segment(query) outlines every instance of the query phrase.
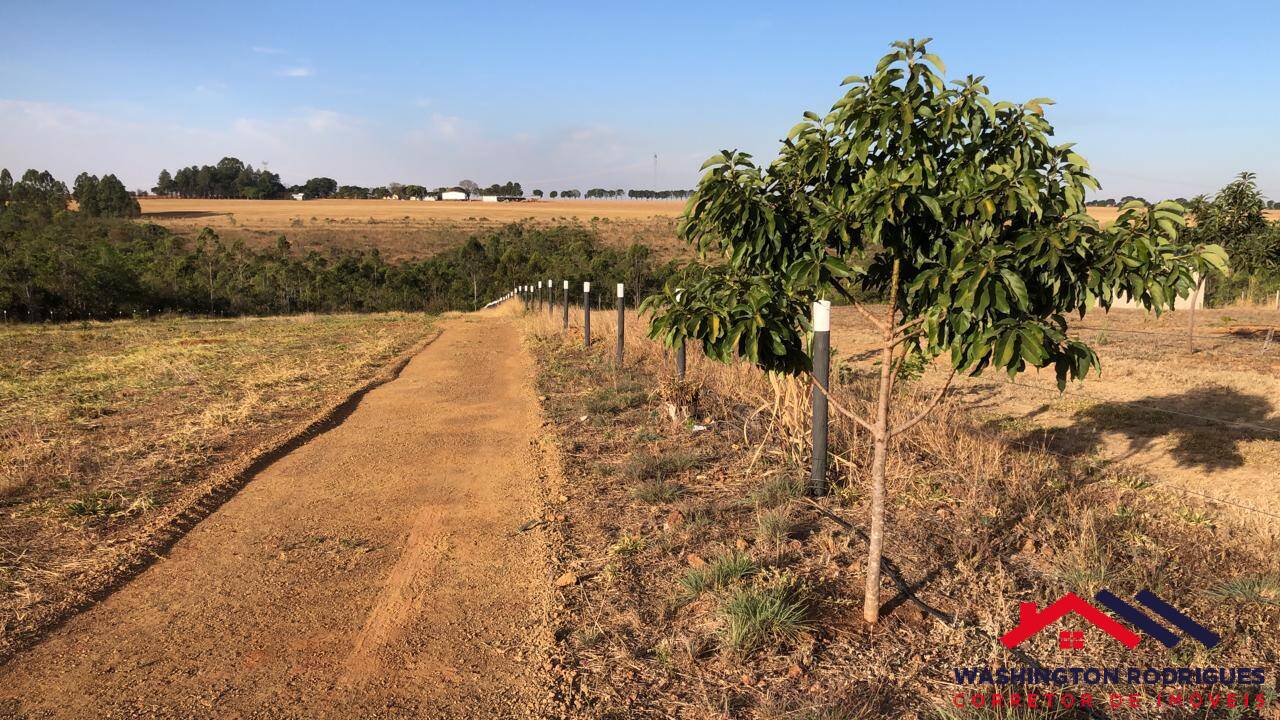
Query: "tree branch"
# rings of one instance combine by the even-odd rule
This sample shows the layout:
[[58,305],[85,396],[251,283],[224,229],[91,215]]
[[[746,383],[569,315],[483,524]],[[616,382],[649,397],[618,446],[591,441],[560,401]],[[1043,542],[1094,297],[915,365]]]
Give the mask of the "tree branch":
[[898,337],[892,341],[891,346],[897,347],[896,346],[924,334],[924,330],[916,330],[916,331],[904,334]]
[[829,406],[834,409],[840,414],[852,420],[866,430],[874,435],[875,431],[872,425],[836,402],[827,389],[821,386],[811,372],[808,372],[811,382],[816,389],[818,389],[827,400]]
[[878,329],[885,330],[886,326],[882,321],[870,314],[857,299],[842,286],[838,282],[833,279],[832,283],[832,287],[846,299],[854,309],[874,324]]
[[905,331],[923,322],[927,319],[926,316],[920,316],[913,320],[896,326],[893,331],[895,335]]
[[953,367],[943,385],[923,410],[917,415],[904,424],[892,429],[889,433],[889,437],[894,437],[905,432],[923,420],[935,409],[950,386],[956,373],[956,369]]

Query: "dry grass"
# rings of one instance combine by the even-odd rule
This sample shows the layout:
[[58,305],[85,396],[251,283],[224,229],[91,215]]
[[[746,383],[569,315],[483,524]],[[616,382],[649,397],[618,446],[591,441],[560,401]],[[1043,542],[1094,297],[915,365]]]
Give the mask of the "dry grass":
[[[578,716],[603,718],[944,717],[955,690],[949,671],[954,666],[1022,665],[993,639],[1014,625],[1020,601],[1047,602],[1069,590],[1082,594],[1103,586],[1123,597],[1149,587],[1224,635],[1224,644],[1210,651],[1188,641],[1172,653],[1149,641],[1132,654],[1092,633],[1086,648],[1064,656],[1049,633],[1023,645],[1029,655],[1052,666],[1275,666],[1280,657],[1280,607],[1273,600],[1280,546],[1206,507],[1166,491],[1136,468],[1076,461],[1017,445],[1022,436],[987,424],[956,404],[948,404],[898,442],[890,462],[887,557],[910,593],[885,580],[883,621],[873,629],[862,623],[860,610],[865,544],[859,527],[869,512],[863,487],[871,457],[868,439],[836,420],[834,493],[822,503],[856,528],[847,531],[790,495],[807,474],[808,395],[797,381],[767,376],[747,366],[711,364],[691,347],[687,382],[670,380],[670,356],[643,338],[634,317],[628,329],[627,365],[620,374],[612,368],[610,340],[584,350],[575,328],[566,335],[537,312],[528,321],[548,418],[560,432],[566,479],[556,551],[568,567],[608,567],[594,581],[565,590],[557,635],[565,638],[558,660],[575,679],[561,698]],[[698,453],[701,463],[674,476],[687,491],[676,506],[650,506],[632,496],[632,479],[602,469],[639,454]],[[581,420],[588,389],[612,382],[659,388],[656,398],[620,412]],[[843,405],[858,407],[870,402],[870,387],[853,372],[833,391]],[[645,549],[622,564],[609,561],[607,547],[619,535],[645,539]],[[797,589],[798,609],[751,591],[774,587]],[[909,392],[900,411],[908,414],[928,393]],[[612,338],[593,318],[593,336]],[[715,570],[730,557],[733,572]],[[1154,716],[1152,707],[1125,717]]]
[[387,362],[428,335],[432,321],[424,316],[398,313],[225,320],[166,319],[58,325],[2,325],[0,333],[0,487],[0,640],[7,640],[28,615],[59,600],[65,580],[90,565],[104,548],[130,540],[131,533],[223,463],[253,447],[273,433],[305,418],[361,384]]
[[142,198],[142,221],[161,224],[180,234],[194,236],[202,227],[209,226],[227,241],[240,239],[253,248],[273,247],[277,236],[284,234],[297,251],[335,247],[352,250],[377,248],[389,260],[430,256],[460,244],[473,235],[516,222],[538,225],[580,224],[596,231],[604,243],[622,248],[636,241],[651,246],[660,259],[686,255],[688,250],[675,238],[675,223],[685,204],[679,201],[638,201],[578,200],[511,203],[394,201],[388,200],[315,200],[311,201],[199,200]]
[[[957,377],[953,394],[986,420],[1023,442],[1082,459],[1126,462],[1143,466],[1163,483],[1261,510],[1265,515],[1223,504],[1221,511],[1253,520],[1260,530],[1280,534],[1280,480],[1274,469],[1280,460],[1280,433],[1258,428],[1280,428],[1280,342],[1264,348],[1263,338],[1253,329],[1280,323],[1280,312],[1270,309],[1241,307],[1198,311],[1195,351],[1187,349],[1187,312],[1171,312],[1158,317],[1134,309],[1092,313],[1071,322],[1072,333],[1096,348],[1103,370],[1059,395],[1052,370],[1023,373],[1012,384],[998,372],[974,378]],[[832,313],[833,350],[846,375],[863,377],[877,373],[874,329],[851,308],[841,306]],[[940,365],[925,373],[921,386],[933,388],[946,376]],[[1203,420],[1198,415],[1226,421]]]

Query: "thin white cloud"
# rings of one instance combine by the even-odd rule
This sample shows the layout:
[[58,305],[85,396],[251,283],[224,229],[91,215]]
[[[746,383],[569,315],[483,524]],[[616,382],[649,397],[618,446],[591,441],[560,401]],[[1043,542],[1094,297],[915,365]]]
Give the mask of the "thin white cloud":
[[314,70],[307,66],[294,66],[290,67],[282,68],[276,72],[281,77],[299,78],[310,77],[314,75]]
[[[60,104],[0,99],[0,156],[14,173],[30,167],[49,170],[67,182],[81,171],[117,173],[130,188],[150,188],[162,167],[171,171],[193,164],[212,164],[227,155],[258,166],[265,162],[288,183],[300,183],[311,177],[329,176],[344,184],[377,185],[393,179],[435,187],[470,177],[483,184],[513,180],[545,190],[598,187],[649,187],[653,182],[651,141],[606,125],[576,125],[550,129],[524,128],[514,131],[496,131],[474,118],[440,112],[425,114],[409,129],[328,108],[299,107],[285,114],[268,116],[242,115],[221,124],[196,124],[111,109],[87,109]],[[697,163],[706,153],[682,163],[673,155],[664,155],[659,182],[664,187],[689,186],[696,178]]]
[[285,54],[285,50],[267,46],[253,46],[252,50],[254,53],[266,55],[280,55]]

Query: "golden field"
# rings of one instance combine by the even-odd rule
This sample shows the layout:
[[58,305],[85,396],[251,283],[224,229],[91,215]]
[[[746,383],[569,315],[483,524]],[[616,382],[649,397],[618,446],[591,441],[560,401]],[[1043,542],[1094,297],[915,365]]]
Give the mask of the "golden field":
[[661,259],[681,254],[683,247],[675,237],[676,220],[684,207],[683,201],[554,200],[511,203],[397,201],[387,200],[212,200],[141,198],[142,221],[160,224],[191,238],[205,226],[212,228],[226,241],[242,240],[250,247],[272,247],[278,235],[285,235],[297,251],[324,250],[333,247],[351,250],[377,250],[390,259],[426,257],[464,243],[469,237],[510,223],[523,222],[533,225],[576,223],[594,228],[603,242],[622,248],[636,241],[651,246]]
[[241,225],[286,227],[293,218],[345,219],[386,221],[405,220],[496,220],[511,222],[527,219],[546,219],[569,218],[587,221],[594,217],[614,219],[645,219],[655,216],[676,217],[683,211],[684,201],[610,200],[549,200],[503,203],[443,201],[433,202],[382,200],[216,200],[165,198],[140,198],[144,218],[159,220],[190,219],[208,219],[206,224],[225,223],[232,218]]
[[[684,208],[685,201],[607,200],[547,200],[510,203],[401,201],[385,200],[244,200],[141,198],[142,221],[157,223],[187,237],[194,237],[203,227],[211,227],[225,242],[242,241],[249,247],[272,247],[283,234],[298,252],[336,248],[348,250],[377,250],[390,260],[427,257],[457,246],[475,235],[515,222],[545,226],[574,223],[592,228],[605,244],[621,248],[637,242],[650,246],[661,261],[689,254],[688,248],[676,237],[677,221]],[[1104,224],[1115,220],[1116,208],[1090,207],[1089,213]],[[1269,211],[1269,216],[1280,219],[1280,212]]]

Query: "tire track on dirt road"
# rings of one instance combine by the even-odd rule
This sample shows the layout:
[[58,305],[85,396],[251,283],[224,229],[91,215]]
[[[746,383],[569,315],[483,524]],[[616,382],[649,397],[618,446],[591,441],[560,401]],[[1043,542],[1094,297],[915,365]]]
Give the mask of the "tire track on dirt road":
[[522,522],[541,513],[546,463],[533,444],[541,423],[530,364],[514,321],[495,312],[443,319],[443,334],[409,363],[397,379],[369,392],[346,421],[271,464],[136,579],[0,667],[0,716],[25,718],[534,717],[540,696],[538,662],[549,639],[543,624],[549,595],[546,542],[540,532],[514,532]]

